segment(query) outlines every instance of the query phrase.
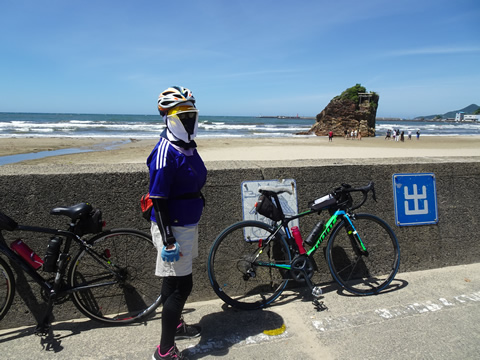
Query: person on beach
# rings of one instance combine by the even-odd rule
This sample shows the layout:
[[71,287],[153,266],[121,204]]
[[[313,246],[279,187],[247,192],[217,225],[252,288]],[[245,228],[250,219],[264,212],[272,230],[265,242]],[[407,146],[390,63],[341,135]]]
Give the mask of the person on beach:
[[408,139],[411,140],[411,136],[412,134],[411,130],[408,130]]
[[329,138],[329,142],[331,142],[333,139],[333,132],[330,130],[328,134]]
[[348,130],[346,129],[345,128],[344,133],[345,140],[348,140]]
[[416,139],[419,140],[420,134],[420,130],[417,130],[416,135]]
[[161,294],[162,298],[162,330],[160,342],[152,358],[156,360],[163,359],[186,359],[177,348],[174,340],[200,336],[200,326],[187,325],[181,316],[184,306],[193,287],[192,267],[193,259],[198,256],[198,223],[203,212],[204,200],[201,191],[206,182],[207,170],[197,151],[194,139],[197,133],[198,121],[198,111],[195,105],[195,98],[189,89],[178,86],[173,86],[160,93],[158,100],[158,109],[167,127],[162,133],[158,142],[147,159],[150,177],[149,193],[153,203],[154,210],[151,217],[151,230],[153,241],[158,251],[155,275],[163,278]]

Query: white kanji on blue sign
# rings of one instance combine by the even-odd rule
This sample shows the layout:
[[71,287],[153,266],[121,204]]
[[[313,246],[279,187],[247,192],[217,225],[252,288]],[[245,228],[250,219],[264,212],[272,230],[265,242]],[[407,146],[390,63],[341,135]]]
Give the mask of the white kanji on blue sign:
[[438,216],[437,203],[435,175],[432,173],[413,173],[409,174],[393,174],[393,180],[395,215],[395,221],[398,226],[423,225],[428,224],[434,224],[438,223]]

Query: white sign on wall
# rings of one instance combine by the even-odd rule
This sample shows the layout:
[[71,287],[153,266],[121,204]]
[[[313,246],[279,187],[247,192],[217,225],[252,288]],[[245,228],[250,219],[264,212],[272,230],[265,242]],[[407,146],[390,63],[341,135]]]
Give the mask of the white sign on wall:
[[[245,220],[256,220],[271,224],[271,220],[257,213],[255,208],[255,204],[257,201],[260,194],[257,190],[262,187],[276,187],[283,188],[287,187],[291,189],[291,193],[284,192],[278,195],[284,214],[289,215],[294,215],[298,213],[298,208],[296,187],[296,183],[294,179],[284,179],[280,180],[266,180],[246,181],[241,183],[243,218]],[[291,226],[298,226],[298,219],[297,219],[288,224]]]

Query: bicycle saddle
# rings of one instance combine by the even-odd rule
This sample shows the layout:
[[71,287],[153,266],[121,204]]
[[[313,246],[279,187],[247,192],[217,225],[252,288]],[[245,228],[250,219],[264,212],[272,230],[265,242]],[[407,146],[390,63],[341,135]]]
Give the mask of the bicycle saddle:
[[280,194],[284,192],[286,192],[290,194],[293,194],[293,190],[290,188],[285,186],[283,187],[265,186],[261,186],[263,187],[259,187],[258,191],[261,192],[265,191],[273,193]]
[[51,215],[64,215],[69,217],[74,221],[75,221],[84,216],[89,214],[92,210],[93,209],[91,205],[87,203],[81,203],[68,207],[59,207],[53,208],[50,212]]

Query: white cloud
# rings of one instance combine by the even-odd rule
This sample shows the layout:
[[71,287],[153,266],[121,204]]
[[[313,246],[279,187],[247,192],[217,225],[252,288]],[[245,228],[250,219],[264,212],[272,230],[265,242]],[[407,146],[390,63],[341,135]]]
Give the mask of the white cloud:
[[452,54],[475,53],[480,52],[480,46],[465,46],[461,47],[443,46],[433,46],[431,47],[427,47],[412,49],[405,49],[388,52],[384,55],[391,56],[400,56],[423,55],[445,55]]

